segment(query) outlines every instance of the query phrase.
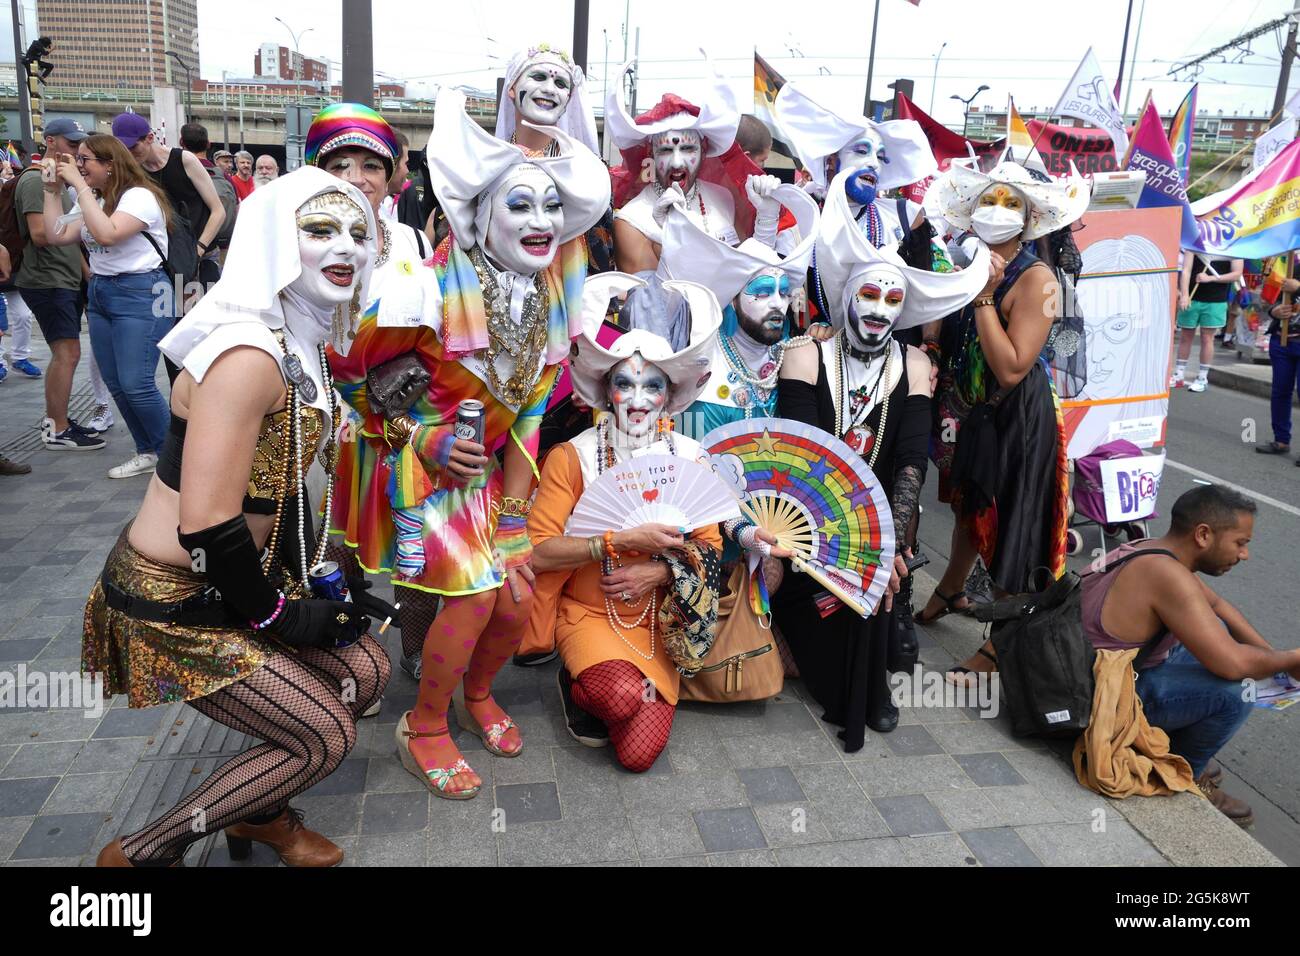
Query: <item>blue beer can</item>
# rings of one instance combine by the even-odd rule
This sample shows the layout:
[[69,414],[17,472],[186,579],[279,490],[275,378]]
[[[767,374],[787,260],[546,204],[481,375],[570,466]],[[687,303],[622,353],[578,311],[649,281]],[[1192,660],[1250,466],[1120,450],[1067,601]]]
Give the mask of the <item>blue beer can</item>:
[[[351,597],[343,574],[337,562],[326,561],[313,566],[309,572],[309,583],[313,595],[322,599],[341,601],[350,601]],[[350,641],[336,640],[335,647],[339,648],[351,646],[360,638],[359,634]]]

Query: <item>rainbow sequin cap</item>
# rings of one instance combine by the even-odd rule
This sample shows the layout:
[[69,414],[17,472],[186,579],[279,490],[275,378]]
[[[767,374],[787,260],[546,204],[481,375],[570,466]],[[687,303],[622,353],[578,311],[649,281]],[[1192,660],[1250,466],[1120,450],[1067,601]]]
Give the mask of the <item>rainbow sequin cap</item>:
[[391,176],[395,159],[400,150],[393,130],[380,114],[365,105],[353,103],[340,103],[327,106],[315,116],[307,133],[305,148],[305,162],[316,166],[321,158],[340,148],[357,147],[374,152],[384,160]]

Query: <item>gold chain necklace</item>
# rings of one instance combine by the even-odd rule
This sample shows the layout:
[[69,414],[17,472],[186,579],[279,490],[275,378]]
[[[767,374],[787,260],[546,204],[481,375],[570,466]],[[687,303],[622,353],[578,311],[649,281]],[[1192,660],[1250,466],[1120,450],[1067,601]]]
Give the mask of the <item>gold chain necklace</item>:
[[[470,250],[469,257],[479,279],[488,320],[489,341],[485,365],[489,387],[506,405],[520,407],[531,392],[546,351],[549,304],[548,285],[544,271],[537,272],[533,279],[533,289],[527,293],[520,323],[511,321],[509,294],[501,288],[495,271],[487,261],[480,247],[475,246]],[[501,380],[495,361],[503,352],[514,361],[514,372],[505,382]]]

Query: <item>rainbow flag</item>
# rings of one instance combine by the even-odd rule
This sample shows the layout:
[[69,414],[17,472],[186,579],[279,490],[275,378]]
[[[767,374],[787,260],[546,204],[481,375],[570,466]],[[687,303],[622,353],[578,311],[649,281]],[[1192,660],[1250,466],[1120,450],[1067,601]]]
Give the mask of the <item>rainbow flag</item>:
[[1300,247],[1300,138],[1276,154],[1265,166],[1251,174],[1235,186],[1197,203],[1198,212],[1195,217],[1200,241],[1193,247],[1184,242],[1184,247],[1223,258],[1263,258],[1282,254]]
[[1016,109],[1013,99],[1009,97],[1008,104],[1008,117],[1007,144],[1000,161],[1008,159],[1020,163],[1026,167],[1047,174],[1047,167],[1041,155],[1037,150],[1025,123]]
[[5,155],[5,161],[9,162],[15,169],[23,168],[23,164],[21,156],[15,148],[11,141],[7,141]]
[[754,114],[771,132],[773,139],[773,150],[787,157],[793,157],[792,149],[782,139],[782,134],[775,117],[774,103],[777,95],[785,83],[785,79],[755,50],[754,55]]
[[1263,282],[1260,293],[1262,300],[1271,305],[1275,303],[1281,293],[1283,281],[1288,277],[1288,265],[1289,255],[1279,255],[1274,260],[1270,269]]
[[1198,84],[1194,84],[1186,96],[1170,122],[1168,137],[1173,156],[1177,164],[1185,186],[1190,183],[1190,159],[1192,150],[1198,88]]

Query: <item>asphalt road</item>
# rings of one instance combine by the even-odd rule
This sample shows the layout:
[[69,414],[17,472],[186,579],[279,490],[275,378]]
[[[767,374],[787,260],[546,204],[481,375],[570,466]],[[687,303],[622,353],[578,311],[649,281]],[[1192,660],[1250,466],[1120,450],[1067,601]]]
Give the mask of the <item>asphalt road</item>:
[[[1295,584],[1300,544],[1300,469],[1291,458],[1254,454],[1253,443],[1271,438],[1268,401],[1213,387],[1203,394],[1176,391],[1172,397],[1167,432],[1167,462],[1158,501],[1163,516],[1151,521],[1151,534],[1163,534],[1168,528],[1168,511],[1177,497],[1207,475],[1274,502],[1260,501],[1249,559],[1221,577],[1207,580],[1218,593],[1235,605],[1276,648],[1300,647],[1300,597]],[[1251,834],[1286,863],[1300,866],[1300,705],[1281,712],[1256,709],[1244,727],[1218,756],[1228,771],[1226,791],[1250,802],[1257,820]],[[935,499],[935,482],[931,474],[923,493],[925,512],[920,538],[934,561],[928,570],[938,578],[946,562],[952,525],[951,513]],[[1071,559],[1072,566],[1081,569],[1098,543],[1096,528],[1085,532],[1084,557]],[[917,595],[918,611],[928,595]]]

